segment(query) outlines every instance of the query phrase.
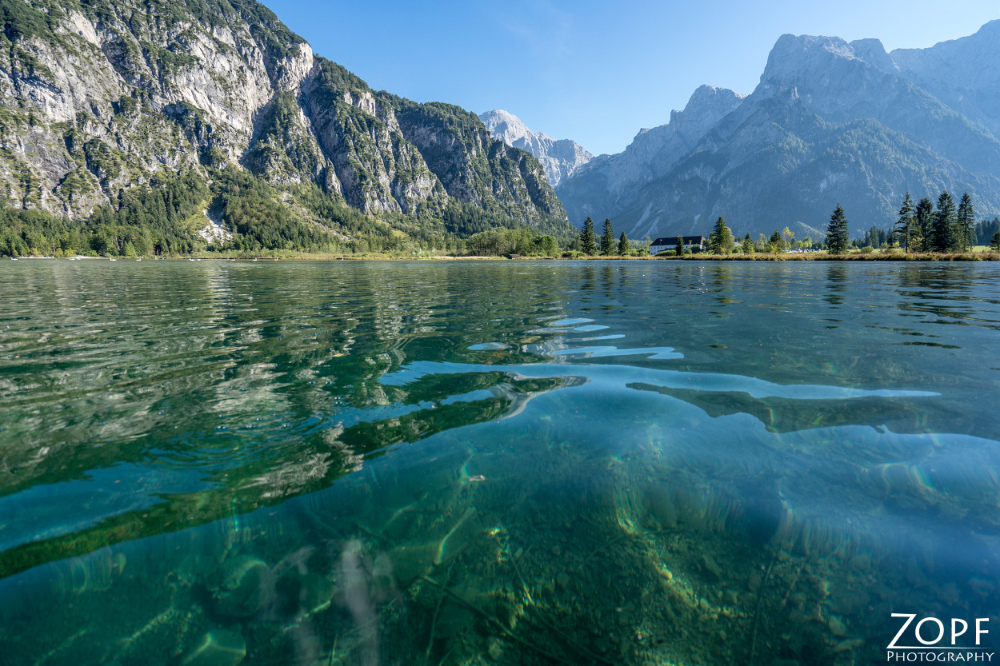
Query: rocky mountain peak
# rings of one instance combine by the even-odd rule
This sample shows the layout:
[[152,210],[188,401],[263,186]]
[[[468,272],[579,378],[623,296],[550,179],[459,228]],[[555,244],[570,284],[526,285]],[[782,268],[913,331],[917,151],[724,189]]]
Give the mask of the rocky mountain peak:
[[715,108],[721,105],[727,106],[742,100],[747,96],[728,89],[709,85],[702,85],[695,90],[685,107],[684,111],[698,113],[701,109]]
[[501,140],[509,145],[526,149],[538,157],[540,152],[544,152],[556,140],[543,133],[531,131],[520,118],[504,110],[492,110],[478,115],[480,119],[496,140]]
[[703,85],[696,89],[689,100],[683,111],[672,110],[669,126],[676,132],[681,132],[690,140],[697,141],[716,123],[741,105],[746,96],[731,90],[707,85]]
[[783,87],[794,85],[799,81],[829,70],[837,65],[837,61],[862,60],[849,43],[839,37],[814,36],[785,34],[780,37],[770,52],[766,66],[761,78],[761,84],[777,85]]
[[[718,124],[720,120],[740,107],[746,96],[727,89],[705,85],[698,88],[692,95],[683,111],[672,110],[669,123],[640,131],[623,153],[604,155],[594,159],[557,190],[567,208],[571,221],[578,224],[587,216],[600,217],[618,209],[620,203],[629,199],[645,184],[668,173],[678,160],[693,149],[711,128]],[[645,235],[644,228],[640,224],[628,231],[631,237]]]
[[881,41],[873,38],[855,40],[851,42],[850,46],[856,57],[872,65],[881,70],[888,72],[893,72],[898,69],[892,59],[886,51]]
[[593,158],[591,154],[573,141],[567,139],[557,140],[543,133],[533,131],[518,117],[504,110],[492,110],[478,115],[493,138],[514,147],[529,151],[541,162],[550,183],[555,186]]

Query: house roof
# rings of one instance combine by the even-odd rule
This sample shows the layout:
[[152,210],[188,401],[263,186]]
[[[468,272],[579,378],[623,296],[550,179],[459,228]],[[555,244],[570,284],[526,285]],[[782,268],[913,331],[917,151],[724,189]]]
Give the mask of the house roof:
[[[671,236],[669,237],[662,237],[658,238],[651,243],[651,246],[664,245],[676,245],[678,238],[677,236]],[[704,236],[683,236],[682,238],[685,245],[694,244],[703,244],[706,240]]]

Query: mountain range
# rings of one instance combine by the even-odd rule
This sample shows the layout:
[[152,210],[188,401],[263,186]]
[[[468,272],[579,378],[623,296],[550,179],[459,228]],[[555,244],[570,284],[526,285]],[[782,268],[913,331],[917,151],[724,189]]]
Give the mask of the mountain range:
[[[127,238],[113,228],[140,218],[167,221],[168,231],[133,239],[142,246],[185,247],[227,237],[218,227],[253,240],[240,247],[298,248],[334,240],[372,238],[372,249],[411,240],[440,248],[442,240],[491,228],[524,226],[568,239],[585,218],[610,218],[631,237],[707,233],[719,215],[738,233],[767,233],[787,226],[800,235],[821,236],[835,204],[843,204],[855,235],[871,226],[890,227],[905,193],[934,198],[941,190],[972,194],[980,218],[1000,214],[1000,21],[989,22],[974,35],[927,48],[886,52],[879,40],[783,35],[773,47],[757,88],[749,95],[704,85],[662,126],[641,130],[622,154],[593,156],[576,143],[532,131],[513,114],[497,110],[478,115],[447,103],[418,103],[369,87],[361,78],[317,54],[264,6],[252,0],[0,0],[0,205],[0,218],[12,211],[37,211],[58,219],[91,219],[89,246],[125,248]],[[18,229],[0,229],[0,253],[33,246],[22,214]],[[70,227],[47,234],[50,247],[61,233],[66,251],[79,246]]]
[[218,173],[248,174],[259,197],[291,214],[297,224],[337,231],[328,211],[346,209],[371,220],[370,229],[405,236],[414,230],[465,235],[481,228],[524,225],[565,236],[572,229],[539,161],[528,152],[493,139],[475,114],[445,103],[420,104],[374,89],[336,63],[315,55],[308,42],[291,32],[269,9],[252,0],[0,0],[0,183],[0,200],[12,207],[80,219],[103,207],[120,208],[125,193],[139,186],[192,174],[211,187],[193,225],[205,223],[217,213],[231,226]]
[[972,194],[980,218],[1000,214],[1000,54],[1000,20],[985,25],[974,35],[923,49],[887,51],[876,38],[849,42],[833,37],[783,35],[773,47],[757,88],[748,96],[706,85],[695,91],[684,111],[674,111],[667,125],[640,131],[623,153],[600,156],[570,169],[557,183],[556,190],[573,223],[579,226],[588,215],[597,220],[609,217],[632,238],[677,233],[706,235],[719,215],[738,233],[767,233],[787,226],[800,235],[822,235],[834,206],[843,204],[855,235],[872,226],[891,227],[905,193],[934,199],[942,190]]

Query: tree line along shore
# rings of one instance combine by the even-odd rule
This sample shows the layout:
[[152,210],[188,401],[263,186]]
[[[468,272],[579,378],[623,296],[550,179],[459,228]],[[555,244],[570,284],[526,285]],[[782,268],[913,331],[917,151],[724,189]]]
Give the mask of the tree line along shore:
[[[895,225],[887,231],[873,226],[863,235],[851,239],[845,211],[838,203],[828,223],[826,237],[816,241],[809,237],[800,240],[786,227],[781,231],[775,230],[769,237],[762,233],[754,240],[748,232],[742,239],[736,238],[723,217],[719,217],[707,239],[707,247],[688,247],[681,235],[676,237],[674,248],[659,252],[656,258],[774,260],[1000,260],[1000,218],[977,222],[972,197],[965,192],[957,206],[950,192],[944,191],[938,197],[936,204],[926,197],[914,204],[910,193],[905,194]],[[636,252],[623,231],[616,244],[611,219],[605,219],[602,237],[596,238],[593,221],[588,217],[571,253],[586,257],[630,257]]]
[[[845,211],[838,205],[830,219],[825,239],[797,238],[788,228],[765,235],[737,237],[720,216],[703,247],[675,247],[650,256],[651,239],[630,240],[624,231],[616,234],[611,219],[606,219],[599,237],[589,216],[578,236],[527,226],[480,211],[456,206],[434,219],[379,221],[347,207],[328,203],[307,188],[291,193],[294,204],[313,215],[313,221],[292,215],[265,183],[234,170],[218,171],[210,183],[190,175],[156,182],[123,193],[118,202],[99,207],[85,220],[72,220],[35,210],[15,209],[0,203],[0,257],[150,257],[249,258],[253,257],[340,258],[539,257],[581,259],[661,259],[665,258],[783,260],[852,259],[888,260],[1000,259],[1000,218],[977,222],[972,197],[965,193],[957,205],[949,192],[942,192],[935,203],[926,197],[915,202],[907,192],[894,225],[887,230],[872,226],[866,233],[850,238]],[[204,227],[212,217],[225,223],[207,231]],[[317,217],[330,221],[325,225],[314,222]]]

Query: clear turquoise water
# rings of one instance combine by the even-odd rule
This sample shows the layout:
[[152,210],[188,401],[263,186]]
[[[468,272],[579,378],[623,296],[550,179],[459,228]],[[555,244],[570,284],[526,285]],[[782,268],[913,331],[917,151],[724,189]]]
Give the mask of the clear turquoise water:
[[778,264],[503,262],[396,263],[0,261],[0,664],[783,664],[854,664],[880,661],[899,624],[890,613],[990,619],[997,638],[1000,408],[1000,269],[991,264]]

